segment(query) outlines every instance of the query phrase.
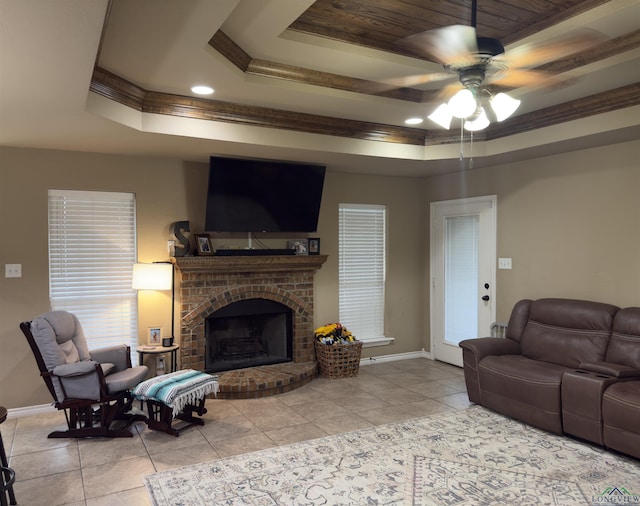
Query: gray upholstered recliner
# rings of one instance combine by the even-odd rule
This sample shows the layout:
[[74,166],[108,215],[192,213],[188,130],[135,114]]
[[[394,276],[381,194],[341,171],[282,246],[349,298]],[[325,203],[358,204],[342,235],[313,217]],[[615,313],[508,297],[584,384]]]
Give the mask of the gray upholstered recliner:
[[119,420],[127,422],[147,419],[142,415],[129,415],[133,399],[129,391],[146,378],[149,369],[145,366],[131,367],[130,348],[125,345],[89,350],[80,322],[76,316],[66,311],[53,311],[42,315],[29,322],[19,324],[30,345],[41,373],[58,409],[65,410],[69,430],[52,432],[48,437],[131,437],[132,433],[126,429],[126,422],[113,429],[112,424]]

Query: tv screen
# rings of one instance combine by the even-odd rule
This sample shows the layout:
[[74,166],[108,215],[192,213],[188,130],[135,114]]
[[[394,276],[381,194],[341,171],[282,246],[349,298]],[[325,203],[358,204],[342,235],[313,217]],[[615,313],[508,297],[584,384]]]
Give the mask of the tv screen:
[[316,232],[325,173],[325,166],[294,163],[217,157],[211,156],[210,163],[205,229],[210,232]]

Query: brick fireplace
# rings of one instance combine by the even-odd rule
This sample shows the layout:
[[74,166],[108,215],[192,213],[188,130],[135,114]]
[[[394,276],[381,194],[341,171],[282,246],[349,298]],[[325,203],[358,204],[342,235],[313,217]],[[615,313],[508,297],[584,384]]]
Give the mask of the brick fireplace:
[[179,369],[205,370],[205,321],[211,314],[233,303],[253,299],[264,299],[282,304],[291,309],[293,324],[292,362],[267,366],[263,366],[220,373],[220,398],[239,398],[260,397],[290,390],[308,382],[316,373],[313,334],[314,295],[313,280],[315,273],[327,259],[326,255],[310,255],[306,256],[223,256],[179,257],[172,259],[176,269],[176,296],[180,309],[180,350]]

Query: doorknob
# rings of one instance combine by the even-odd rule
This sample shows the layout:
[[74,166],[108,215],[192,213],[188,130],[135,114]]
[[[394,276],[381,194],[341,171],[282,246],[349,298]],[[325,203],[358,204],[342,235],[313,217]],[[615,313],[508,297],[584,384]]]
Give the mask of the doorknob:
[[490,300],[490,297],[488,295],[484,295],[482,298],[482,300],[486,302]]

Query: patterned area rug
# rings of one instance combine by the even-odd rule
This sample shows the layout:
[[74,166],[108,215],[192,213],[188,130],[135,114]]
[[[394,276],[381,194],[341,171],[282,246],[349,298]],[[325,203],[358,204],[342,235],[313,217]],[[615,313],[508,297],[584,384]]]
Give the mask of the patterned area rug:
[[145,484],[154,505],[360,505],[476,505],[480,504],[565,505],[614,504],[612,495],[640,495],[640,462],[572,439],[547,433],[479,407],[465,410],[410,420],[313,440],[157,473],[146,477]]

